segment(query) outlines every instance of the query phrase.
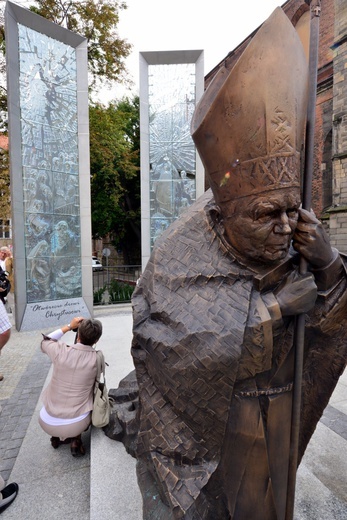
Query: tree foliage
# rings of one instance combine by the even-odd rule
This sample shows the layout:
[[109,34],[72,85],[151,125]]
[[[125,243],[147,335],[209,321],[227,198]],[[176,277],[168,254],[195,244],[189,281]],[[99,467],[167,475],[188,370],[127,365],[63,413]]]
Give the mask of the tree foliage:
[[119,37],[117,30],[120,10],[126,9],[126,2],[114,0],[35,0],[35,4],[30,6],[30,10],[57,24],[81,35],[88,39],[88,65],[92,80],[92,86],[99,80],[110,83],[114,81],[121,82],[127,82],[124,60],[129,54],[131,50],[131,46],[126,40]]
[[4,15],[5,1],[1,0],[0,7],[0,131],[5,131],[7,128],[7,99],[6,76],[6,70],[5,47],[5,36]]
[[139,100],[136,96],[132,101],[127,98],[115,103],[111,103],[106,107],[100,104],[95,104],[90,107],[90,135],[91,169],[92,213],[92,229],[94,238],[110,236],[114,245],[123,251],[125,263],[138,263],[140,254],[140,185],[139,162]]
[[0,149],[0,220],[6,220],[10,218],[9,215],[11,214],[10,207],[10,179],[8,159],[8,151],[6,150]]

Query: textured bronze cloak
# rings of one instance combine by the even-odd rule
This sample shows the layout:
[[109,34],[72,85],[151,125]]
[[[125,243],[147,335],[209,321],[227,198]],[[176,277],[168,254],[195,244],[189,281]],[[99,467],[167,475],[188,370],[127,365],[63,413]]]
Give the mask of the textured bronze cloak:
[[[285,262],[269,278],[267,270],[246,269],[233,259],[217,232],[210,217],[214,202],[210,190],[158,239],[155,248],[133,297],[134,321],[132,352],[140,391],[140,429],[138,437],[139,481],[144,499],[144,518],[168,519],[282,519],[288,459],[293,368],[293,318],[272,323],[264,303],[272,295],[272,289],[283,277],[283,272],[293,270],[292,259]],[[347,351],[347,305],[346,279],[344,274],[331,291],[320,294],[315,309],[307,318],[300,459],[344,367]],[[257,516],[249,516],[248,509],[258,503]]]

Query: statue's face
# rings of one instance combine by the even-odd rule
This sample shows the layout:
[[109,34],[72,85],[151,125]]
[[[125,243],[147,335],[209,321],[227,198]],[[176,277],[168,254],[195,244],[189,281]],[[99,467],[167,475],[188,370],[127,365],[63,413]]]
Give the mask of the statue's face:
[[300,199],[298,189],[283,189],[265,193],[260,196],[245,197],[223,205],[222,210],[222,215],[226,238],[233,248],[244,258],[268,264],[277,262],[285,258],[288,252],[291,240],[297,224]]

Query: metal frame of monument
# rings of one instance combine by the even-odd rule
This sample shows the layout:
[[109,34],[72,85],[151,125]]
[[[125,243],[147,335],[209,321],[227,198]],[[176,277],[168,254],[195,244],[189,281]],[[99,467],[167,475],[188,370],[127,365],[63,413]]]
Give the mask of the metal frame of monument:
[[16,323],[17,330],[31,330],[65,324],[75,315],[91,316],[93,307],[91,249],[90,186],[88,94],[87,39],[57,25],[19,6],[8,1],[5,14],[11,187],[15,273]]
[[[190,116],[193,112],[197,103],[204,91],[204,54],[202,50],[186,50],[182,51],[166,51],[140,52],[140,125],[141,147],[141,199],[142,269],[144,269],[150,256],[154,240],[170,223],[176,219],[184,208],[175,202],[175,197],[172,190],[168,196],[169,187],[161,198],[167,198],[162,203],[163,212],[157,211],[158,217],[153,216],[154,212],[153,205],[153,161],[152,156],[156,155],[155,146],[158,150],[164,141],[168,144],[169,153],[160,155],[162,169],[168,178],[160,184],[163,188],[165,182],[171,185],[171,190],[178,189],[182,192],[176,198],[188,205],[204,193],[204,169],[190,134]],[[157,81],[160,97],[166,101],[170,94],[174,100],[169,109],[169,118],[172,117],[171,131],[162,119],[157,126],[161,125],[161,132],[156,132],[153,114],[166,110],[158,99],[153,101],[152,90]],[[189,177],[184,170],[186,165],[194,164],[195,174]],[[184,84],[185,67],[189,69],[192,80],[189,85]],[[160,66],[158,79],[152,78],[153,66]],[[186,122],[179,120],[182,113],[182,107],[189,112]],[[172,66],[177,69],[165,83],[165,76],[170,76],[167,66]],[[181,100],[181,95],[186,95],[190,105],[185,108]],[[177,88],[175,74],[178,81],[182,81],[182,87]],[[154,135],[158,135],[158,142],[153,144]],[[194,196],[190,197],[190,191],[194,190]],[[182,72],[177,68],[182,66]],[[173,182],[173,176],[178,177]]]

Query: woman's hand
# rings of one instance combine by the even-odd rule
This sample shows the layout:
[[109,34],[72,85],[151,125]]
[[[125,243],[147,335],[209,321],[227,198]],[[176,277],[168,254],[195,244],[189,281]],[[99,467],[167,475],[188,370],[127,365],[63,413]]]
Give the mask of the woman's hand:
[[80,324],[84,319],[83,317],[79,316],[78,317],[74,317],[70,322],[70,328],[73,330],[78,328]]

